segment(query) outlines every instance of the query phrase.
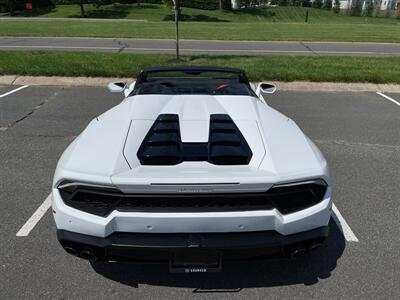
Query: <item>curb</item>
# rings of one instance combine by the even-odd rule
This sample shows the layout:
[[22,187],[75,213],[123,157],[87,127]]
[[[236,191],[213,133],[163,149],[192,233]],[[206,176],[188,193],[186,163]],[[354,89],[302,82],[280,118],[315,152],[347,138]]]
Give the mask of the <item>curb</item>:
[[[363,83],[326,82],[318,82],[296,81],[292,82],[270,81],[272,83],[276,84],[279,90],[286,91],[301,91],[310,92],[314,91],[325,92],[385,92],[400,93],[400,84],[385,84]],[[28,85],[59,86],[93,86],[91,87],[106,86],[109,82],[116,81],[132,81],[134,78],[118,78],[96,77],[62,77],[54,76],[50,77],[42,76],[29,76],[8,75],[4,76],[0,76],[0,85]]]

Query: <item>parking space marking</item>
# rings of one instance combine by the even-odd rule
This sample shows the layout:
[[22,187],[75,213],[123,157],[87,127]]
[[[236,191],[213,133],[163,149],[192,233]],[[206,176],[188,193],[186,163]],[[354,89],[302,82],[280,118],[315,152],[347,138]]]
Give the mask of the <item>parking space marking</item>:
[[381,92],[377,92],[377,94],[394,103],[399,106],[400,106],[400,103],[392,98],[386,95]]
[[31,231],[37,224],[51,206],[52,201],[52,195],[51,192],[48,196],[35,212],[33,214],[21,228],[17,233],[16,236],[20,237],[24,237],[28,236]]
[[352,230],[339,211],[335,205],[334,203],[332,206],[333,212],[332,216],[334,220],[343,234],[347,242],[359,242],[358,238],[357,238]]
[[14,93],[18,91],[28,87],[30,85],[25,85],[20,87],[19,87],[15,89],[1,95],[0,94],[0,98],[2,98]]

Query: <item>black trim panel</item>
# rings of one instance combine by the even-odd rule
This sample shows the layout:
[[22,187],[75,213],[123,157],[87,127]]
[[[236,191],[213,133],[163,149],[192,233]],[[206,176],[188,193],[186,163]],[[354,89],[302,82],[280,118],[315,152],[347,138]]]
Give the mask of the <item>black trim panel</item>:
[[126,194],[116,189],[105,189],[81,186],[70,186],[65,188],[59,187],[60,194],[65,204],[76,209],[104,217],[110,214],[113,210],[133,212],[214,212],[237,211],[249,211],[278,209],[280,213],[287,214],[302,210],[317,204],[322,201],[327,189],[326,183],[318,180],[303,184],[284,186],[276,186],[271,188],[265,192],[243,193],[208,193],[154,194]]
[[329,228],[327,225],[319,228],[304,232],[288,235],[282,235],[275,231],[244,232],[236,233],[167,233],[163,234],[151,233],[128,233],[116,232],[107,237],[103,238],[81,234],[63,230],[57,230],[57,236],[59,241],[63,247],[71,245],[79,250],[89,246],[99,255],[101,260],[107,260],[111,259],[120,260],[168,260],[172,251],[179,250],[189,251],[193,249],[211,250],[222,251],[224,259],[250,258],[248,257],[259,256],[267,253],[282,252],[285,247],[302,244],[306,247],[317,241],[321,242],[328,236]]

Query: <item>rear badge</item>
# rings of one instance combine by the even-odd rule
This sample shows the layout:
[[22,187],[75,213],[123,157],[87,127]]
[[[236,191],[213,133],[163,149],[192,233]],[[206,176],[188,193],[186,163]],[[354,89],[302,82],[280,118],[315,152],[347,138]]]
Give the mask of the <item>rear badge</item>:
[[185,273],[206,273],[207,271],[207,269],[205,268],[187,268],[186,270],[185,268]]

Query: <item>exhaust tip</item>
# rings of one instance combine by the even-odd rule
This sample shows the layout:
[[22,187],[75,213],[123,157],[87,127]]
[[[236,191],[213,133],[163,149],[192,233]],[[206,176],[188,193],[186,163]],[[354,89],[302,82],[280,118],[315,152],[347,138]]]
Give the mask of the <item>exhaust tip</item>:
[[97,256],[92,252],[89,250],[84,250],[82,251],[81,251],[79,256],[83,259],[88,260],[92,262],[94,262],[98,260]]
[[319,242],[315,242],[317,243],[313,243],[310,247],[311,252],[312,251],[322,246],[322,243]]
[[67,253],[72,255],[74,256],[78,256],[79,253],[78,253],[77,249],[71,246],[68,245],[64,247],[64,249]]
[[294,249],[290,254],[290,257],[293,258],[305,255],[307,251],[306,250],[306,249],[302,247]]

